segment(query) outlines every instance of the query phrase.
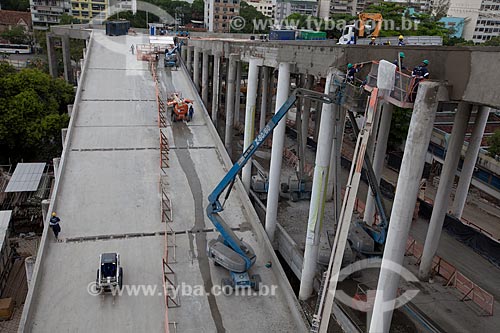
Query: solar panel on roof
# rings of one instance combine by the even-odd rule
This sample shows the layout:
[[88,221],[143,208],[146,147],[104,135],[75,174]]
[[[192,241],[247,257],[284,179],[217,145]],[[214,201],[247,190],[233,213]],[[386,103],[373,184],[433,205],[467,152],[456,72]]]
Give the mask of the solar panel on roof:
[[42,176],[43,175],[46,163],[18,163],[14,172],[4,192],[31,192],[37,190]]

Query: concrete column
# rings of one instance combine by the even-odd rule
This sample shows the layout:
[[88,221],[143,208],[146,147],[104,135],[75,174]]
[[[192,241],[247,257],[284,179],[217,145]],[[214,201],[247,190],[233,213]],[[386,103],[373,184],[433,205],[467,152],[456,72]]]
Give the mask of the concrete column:
[[437,95],[440,83],[432,82],[421,82],[418,91],[410,125],[393,205],[387,240],[385,246],[382,265],[379,277],[372,318],[369,332],[375,333],[388,332],[391,325],[394,301],[397,297],[397,291],[400,278],[400,272],[403,262],[405,249],[413,214],[427,151],[431,136],[438,103]]
[[266,123],[266,116],[268,100],[269,80],[269,68],[265,66],[264,66],[262,67],[261,68],[262,75],[261,88],[261,105],[260,112],[259,131],[260,131],[265,127]]
[[52,34],[48,33],[46,35],[47,51],[48,55],[49,71],[49,72],[52,77],[56,77],[58,76],[57,65],[57,59],[55,49],[54,37]]
[[65,35],[62,38],[62,51],[63,55],[64,73],[64,77],[67,82],[71,83],[75,82],[74,81],[73,71],[71,63],[70,46],[70,40],[69,36]]
[[241,101],[241,61],[238,61],[236,66],[237,72],[236,70],[235,87],[235,96],[234,103],[235,103],[234,107],[235,115],[234,120],[234,124],[236,125],[240,123]]
[[54,178],[57,179],[58,175],[60,162],[61,158],[53,158],[54,175]]
[[321,116],[322,109],[318,107],[318,104],[319,103],[315,102],[315,108],[316,112],[315,119],[315,129],[313,139],[316,143],[318,140],[318,138],[321,120]]
[[342,196],[341,157],[347,110],[345,107],[341,107],[339,111],[336,114],[335,129],[332,150],[332,155],[330,161],[330,172],[329,177],[333,177],[333,182],[329,182],[329,186],[327,190],[327,200],[333,199],[335,215],[333,220],[335,225],[339,222],[342,204]]
[[470,115],[471,105],[464,102],[460,102],[455,116],[454,123],[449,144],[440,178],[439,184],[435,198],[434,205],[425,242],[419,270],[419,278],[424,281],[428,281],[431,271],[433,258],[437,250],[445,217],[450,201],[450,196],[462,149]]
[[457,218],[461,218],[465,206],[469,188],[479,152],[482,139],[491,109],[488,107],[483,106],[478,109],[471,138],[469,142],[465,157],[456,191],[451,214]]
[[42,199],[41,206],[42,211],[43,225],[47,219],[49,207],[50,207],[50,199],[44,199],[43,201]]
[[194,58],[193,81],[198,92],[200,92],[200,58],[201,48],[197,47],[195,47],[194,52]]
[[69,117],[73,116],[72,115],[73,109],[73,104],[68,104],[67,107],[67,112]]
[[203,51],[202,72],[202,100],[206,108],[208,108],[208,86],[209,86],[208,82],[209,76],[208,78],[209,59],[209,55],[207,51],[205,51],[204,53]]
[[66,145],[66,138],[68,130],[67,128],[62,128],[61,131],[62,146],[63,148],[64,149]]
[[216,129],[217,128],[218,122],[218,110],[219,106],[220,86],[220,70],[221,56],[219,52],[214,53],[213,79],[212,110],[212,121]]
[[226,112],[225,135],[225,147],[230,157],[232,156],[232,143],[234,115],[234,96],[235,92],[234,85],[235,85],[236,65],[237,60],[235,55],[230,55],[226,79],[227,90],[226,91]]
[[[278,203],[280,191],[281,171],[283,150],[285,135],[286,123],[283,119],[275,128],[273,134],[269,178],[269,188],[267,200],[265,227],[267,233],[270,240],[273,241],[277,223]],[[279,69],[276,102],[275,113],[278,111],[288,98],[290,86],[290,63],[279,63]]]
[[187,62],[188,52],[187,53],[188,47],[182,47],[181,50],[181,56],[184,62]]
[[[263,63],[263,58],[251,58],[249,62],[248,79],[246,100],[245,119],[244,142],[243,152],[250,146],[250,145],[254,139],[255,113],[257,98],[259,68]],[[245,189],[248,193],[250,189],[251,177],[251,171],[252,161],[250,159],[243,168],[242,173],[242,179]]]
[[191,55],[193,47],[189,46],[185,47],[187,55],[186,63],[187,69],[189,73],[190,77],[191,76],[192,66],[192,55]]
[[[380,184],[386,152],[394,106],[389,103],[384,103],[380,121],[380,126],[378,132],[376,143],[374,156],[372,164],[377,183]],[[368,225],[372,225],[374,221],[375,205],[374,195],[369,187],[366,201],[364,219]]]
[[[299,299],[304,300],[308,299],[311,295],[313,291],[313,283],[317,265],[317,260],[319,248],[320,235],[324,213],[325,199],[327,185],[333,134],[335,113],[337,112],[338,105],[334,104],[323,104],[322,109],[322,120],[320,124],[319,135],[316,156],[312,189],[310,205],[304,257],[299,294]],[[329,95],[330,89],[332,74],[329,71],[326,81],[324,93]]]
[[[303,109],[301,110],[300,117],[297,118],[297,124],[301,123],[300,124],[300,128],[297,128],[300,138],[298,138],[299,146],[299,158],[300,156],[299,165],[299,171],[304,178],[303,171],[305,167],[306,160],[305,155],[307,144],[308,132],[310,112],[311,102],[310,98],[305,98],[302,103]],[[313,88],[312,87],[314,80],[314,76],[310,75],[305,75],[305,79],[304,88],[309,90]]]

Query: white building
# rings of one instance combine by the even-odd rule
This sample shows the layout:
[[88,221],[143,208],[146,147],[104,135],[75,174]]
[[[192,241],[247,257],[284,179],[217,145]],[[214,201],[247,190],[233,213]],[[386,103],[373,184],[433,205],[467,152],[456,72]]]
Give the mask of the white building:
[[285,19],[290,15],[296,13],[303,15],[317,16],[318,0],[287,0],[281,1],[279,0],[276,2],[275,19],[278,23],[279,22]]
[[230,32],[230,23],[233,17],[239,15],[240,5],[240,0],[205,0],[204,23],[209,32]]
[[264,15],[268,17],[274,17],[274,14],[276,6],[276,0],[249,0],[251,1],[247,1],[247,4],[254,7],[258,11]]
[[30,7],[33,25],[34,29],[46,29],[52,24],[58,24],[60,20],[61,15],[66,14],[71,15],[71,0],[30,0]]
[[493,37],[500,36],[500,0],[450,0],[450,7],[448,11],[448,16],[459,17],[466,18],[464,29],[463,38],[467,40],[472,40],[477,43],[485,42]]

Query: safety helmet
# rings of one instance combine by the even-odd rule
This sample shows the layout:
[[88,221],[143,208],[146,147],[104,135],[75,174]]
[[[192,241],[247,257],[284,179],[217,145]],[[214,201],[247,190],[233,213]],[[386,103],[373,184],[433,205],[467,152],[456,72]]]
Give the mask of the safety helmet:
[[56,212],[52,212],[51,216],[52,215],[54,218],[56,216]]
[[404,37],[405,36],[401,35],[399,37],[400,40],[404,39]]
[[399,52],[399,57],[401,58],[405,58],[405,56],[404,52]]
[[353,64],[349,63],[347,66],[348,69],[351,69],[353,66]]
[[429,63],[429,61],[427,60],[423,60],[423,64],[428,65]]
[[372,36],[371,39],[374,40],[377,38],[374,36]]

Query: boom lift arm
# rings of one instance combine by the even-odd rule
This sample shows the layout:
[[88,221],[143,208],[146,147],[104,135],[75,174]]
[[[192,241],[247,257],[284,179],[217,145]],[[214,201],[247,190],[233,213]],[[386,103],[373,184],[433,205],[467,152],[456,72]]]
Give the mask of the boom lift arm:
[[[228,189],[224,201],[227,199],[234,184],[237,175],[258,149],[262,145],[285,115],[291,109],[298,97],[304,98],[308,98],[329,104],[334,102],[334,98],[324,94],[304,89],[299,88],[294,90],[287,100],[244,152],[209,196],[209,204],[206,210],[208,217],[220,234],[219,240],[213,242],[209,244],[207,249],[208,255],[214,259],[216,263],[224,267],[232,272],[240,273],[244,273],[248,271],[255,261],[255,255],[252,249],[235,235],[232,229],[226,224],[219,214],[224,208],[219,199],[223,192]],[[240,264],[234,261],[228,263],[217,257],[213,254],[213,250],[225,251],[233,259],[239,259]]]

